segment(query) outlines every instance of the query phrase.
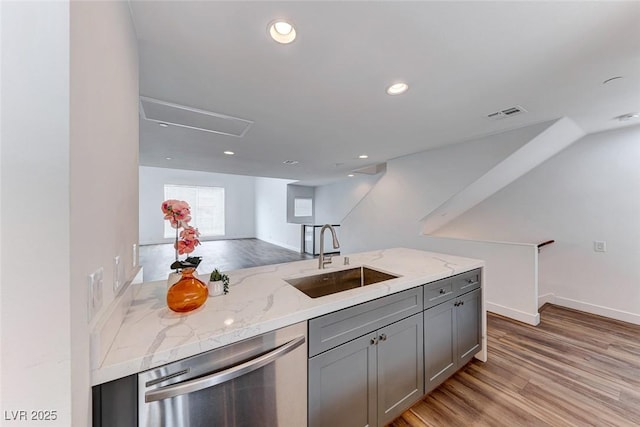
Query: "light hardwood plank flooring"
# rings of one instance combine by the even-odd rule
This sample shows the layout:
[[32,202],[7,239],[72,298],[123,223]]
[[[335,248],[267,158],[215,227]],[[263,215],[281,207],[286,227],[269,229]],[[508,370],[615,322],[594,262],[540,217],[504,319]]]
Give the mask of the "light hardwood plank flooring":
[[[228,240],[204,241],[198,246],[193,254],[195,256],[202,256],[202,261],[197,271],[206,274],[217,268],[224,272],[244,268],[295,261],[313,258],[312,256],[287,249],[256,239],[234,239]],[[169,266],[175,259],[175,252],[172,244],[142,245],[139,250],[140,265],[143,266],[143,281],[165,280],[170,272]]]
[[634,325],[552,305],[545,305],[541,312],[541,323],[536,328],[489,313],[488,320],[488,341],[489,359],[486,364],[475,360],[388,425],[395,427],[498,426],[512,427],[529,426],[608,426],[623,427],[640,426],[640,326]]

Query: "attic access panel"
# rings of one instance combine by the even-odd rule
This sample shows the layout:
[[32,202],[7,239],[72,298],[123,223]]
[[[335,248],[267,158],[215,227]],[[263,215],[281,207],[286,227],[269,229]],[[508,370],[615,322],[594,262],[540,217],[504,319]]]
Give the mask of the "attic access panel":
[[199,109],[142,96],[140,98],[140,106],[142,117],[146,120],[178,126],[208,132],[237,137],[243,137],[253,122],[248,120]]

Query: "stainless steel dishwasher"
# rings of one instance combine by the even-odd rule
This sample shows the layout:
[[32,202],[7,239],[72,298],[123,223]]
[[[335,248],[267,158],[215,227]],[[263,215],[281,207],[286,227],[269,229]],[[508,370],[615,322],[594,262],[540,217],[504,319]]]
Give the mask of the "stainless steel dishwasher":
[[306,321],[138,374],[138,407],[139,427],[300,427],[307,425],[307,370]]

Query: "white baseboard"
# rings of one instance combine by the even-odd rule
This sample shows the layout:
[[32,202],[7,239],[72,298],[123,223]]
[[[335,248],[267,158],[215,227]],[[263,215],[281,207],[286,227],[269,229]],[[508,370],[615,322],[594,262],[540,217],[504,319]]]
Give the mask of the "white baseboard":
[[548,301],[557,305],[598,315],[638,325],[640,325],[640,315],[603,306],[587,303],[551,294],[553,297],[553,301]]
[[547,303],[551,303],[551,304],[555,303],[555,295],[552,293],[546,293],[548,294],[540,295],[538,298],[538,308],[542,307],[543,305]]
[[296,252],[300,252],[300,247],[298,246],[293,246],[285,244],[280,242],[257,237],[257,239],[267,243],[282,247],[283,248],[291,250]]
[[528,313],[517,310],[487,301],[485,304],[487,311],[507,317],[511,318],[518,321],[535,326],[539,325],[540,319],[539,313]]

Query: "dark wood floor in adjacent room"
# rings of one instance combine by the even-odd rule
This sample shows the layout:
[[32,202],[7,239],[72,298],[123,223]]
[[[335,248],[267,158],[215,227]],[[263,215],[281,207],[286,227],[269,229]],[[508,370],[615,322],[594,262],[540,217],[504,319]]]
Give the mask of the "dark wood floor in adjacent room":
[[[209,273],[216,268],[224,272],[239,269],[301,260],[313,258],[311,255],[303,254],[256,239],[239,239],[204,241],[198,246],[192,255],[202,257],[202,261],[197,272]],[[175,259],[175,252],[172,244],[142,245],[139,251],[140,264],[143,268],[143,281],[166,280],[170,271],[169,266]],[[184,254],[179,258],[184,259]]]
[[392,427],[501,426],[510,427],[533,426],[613,426],[617,427],[640,426],[640,326],[616,321],[552,305],[546,305],[541,312],[541,324],[535,327],[490,314],[488,318],[488,336],[489,362],[474,361],[391,423]]

